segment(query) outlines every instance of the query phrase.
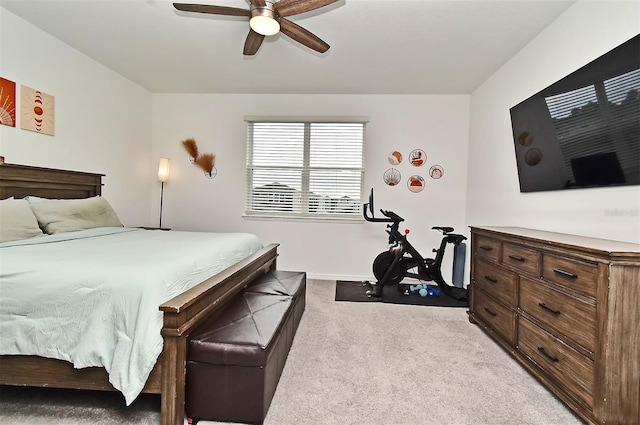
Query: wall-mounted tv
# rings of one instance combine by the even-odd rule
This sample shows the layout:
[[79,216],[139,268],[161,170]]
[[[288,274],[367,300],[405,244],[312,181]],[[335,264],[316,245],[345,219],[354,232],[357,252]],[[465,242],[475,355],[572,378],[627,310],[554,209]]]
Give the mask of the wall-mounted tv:
[[528,192],[583,188],[640,185],[640,34],[510,109],[512,127],[520,187],[520,192]]

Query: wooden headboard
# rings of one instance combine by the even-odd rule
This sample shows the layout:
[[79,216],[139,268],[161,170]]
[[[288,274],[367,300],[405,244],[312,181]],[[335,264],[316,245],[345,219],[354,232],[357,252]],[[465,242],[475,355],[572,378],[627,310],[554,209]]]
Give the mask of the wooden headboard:
[[101,195],[102,181],[103,174],[90,173],[46,168],[5,163],[0,166],[0,199],[5,199],[10,197],[21,198],[28,196],[35,196],[54,199],[77,199]]

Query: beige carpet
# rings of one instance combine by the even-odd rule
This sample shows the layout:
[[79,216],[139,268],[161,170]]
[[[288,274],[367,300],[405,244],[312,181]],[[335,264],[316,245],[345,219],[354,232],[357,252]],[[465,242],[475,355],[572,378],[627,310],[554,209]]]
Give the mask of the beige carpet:
[[[465,309],[372,303],[334,302],[335,282],[309,280],[307,292],[307,307],[266,420],[264,425],[341,424],[400,424],[415,425],[442,424],[497,425],[501,424],[566,425],[581,423],[575,416],[476,327],[468,322]],[[142,396],[129,408],[124,407],[121,398],[115,394],[44,389],[39,390],[3,387],[0,393],[0,425],[68,425],[159,424],[159,397]],[[216,424],[202,420],[201,425]]]

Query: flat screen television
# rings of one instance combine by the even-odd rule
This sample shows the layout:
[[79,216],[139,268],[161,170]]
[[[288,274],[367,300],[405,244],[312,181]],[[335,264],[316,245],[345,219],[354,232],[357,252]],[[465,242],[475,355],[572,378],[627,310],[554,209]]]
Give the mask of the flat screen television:
[[640,185],[640,34],[510,109],[511,120],[520,188],[520,192],[527,192],[630,185]]

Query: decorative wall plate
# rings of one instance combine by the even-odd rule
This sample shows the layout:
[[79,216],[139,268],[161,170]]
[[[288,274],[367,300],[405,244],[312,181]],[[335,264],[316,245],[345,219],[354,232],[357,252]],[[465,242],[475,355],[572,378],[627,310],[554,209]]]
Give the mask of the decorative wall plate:
[[441,165],[434,165],[430,168],[429,173],[430,177],[434,179],[439,179],[444,176],[444,171]]
[[216,167],[213,167],[211,173],[210,173],[206,171],[205,170],[204,174],[207,178],[212,179],[216,177],[218,172],[218,171]]
[[424,178],[418,175],[413,175],[408,179],[407,183],[408,189],[412,192],[416,193],[420,192],[424,189],[425,183],[425,182]]
[[385,171],[383,175],[383,179],[386,185],[393,186],[398,185],[401,180],[401,175],[400,171],[394,168],[390,168]]
[[423,166],[427,159],[427,157],[426,153],[422,150],[420,149],[414,149],[410,154],[409,159],[410,163],[414,166],[418,167]]
[[402,161],[403,157],[401,153],[398,151],[392,151],[388,156],[388,160],[391,165],[399,165]]

